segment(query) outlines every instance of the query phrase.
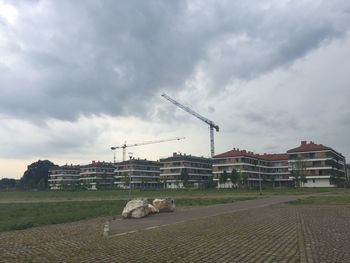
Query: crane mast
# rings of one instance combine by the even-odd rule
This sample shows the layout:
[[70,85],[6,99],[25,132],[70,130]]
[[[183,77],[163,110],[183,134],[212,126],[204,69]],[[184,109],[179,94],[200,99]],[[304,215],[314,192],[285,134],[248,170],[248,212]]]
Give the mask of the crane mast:
[[139,146],[143,145],[159,143],[164,142],[170,141],[179,140],[185,139],[185,137],[175,137],[177,138],[165,139],[161,140],[147,141],[134,144],[131,144],[127,145],[126,142],[123,144],[119,146],[115,146],[109,147],[112,149],[110,150],[122,149],[123,157],[123,161],[127,160],[126,159],[126,148],[131,147]]
[[190,108],[186,106],[185,106],[168,96],[167,94],[163,93],[164,94],[160,95],[169,101],[183,110],[199,119],[209,125],[210,133],[210,140],[211,156],[212,158],[215,154],[214,137],[214,128],[218,133],[219,129],[219,126],[217,125],[212,121],[199,114]]

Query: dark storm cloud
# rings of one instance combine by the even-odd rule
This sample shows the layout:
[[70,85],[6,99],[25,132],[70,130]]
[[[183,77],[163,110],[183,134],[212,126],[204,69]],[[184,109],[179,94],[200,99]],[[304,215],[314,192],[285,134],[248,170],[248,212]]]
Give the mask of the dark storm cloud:
[[325,41],[342,35],[348,24],[348,17],[336,16],[350,7],[346,1],[338,1],[316,5],[306,2],[277,4],[272,1],[270,5],[259,4],[255,1],[202,2],[192,1],[37,1],[27,2],[7,1],[17,7],[19,13],[15,25],[0,23],[0,33],[6,38],[6,46],[15,48],[0,49],[0,67],[3,73],[0,77],[0,113],[30,119],[54,118],[72,120],[81,115],[101,114],[146,116],[152,106],[153,98],[160,95],[161,90],[165,89],[174,92],[186,88],[184,84],[200,67],[212,83],[213,92],[218,92],[233,79],[251,79],[275,68],[292,62],[318,47]]

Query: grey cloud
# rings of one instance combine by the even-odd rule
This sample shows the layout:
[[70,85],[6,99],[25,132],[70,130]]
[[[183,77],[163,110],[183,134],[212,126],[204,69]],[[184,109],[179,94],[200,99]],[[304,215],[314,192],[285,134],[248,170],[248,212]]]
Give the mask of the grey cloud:
[[[254,2],[198,2],[193,11],[188,5],[196,3],[191,1],[170,1],[166,2],[152,1],[58,1],[18,3],[14,1],[10,1],[18,6],[21,13],[18,26],[12,30],[8,40],[15,44],[20,41],[22,47],[12,55],[16,62],[9,65],[10,71],[0,77],[0,112],[29,119],[51,118],[74,120],[80,115],[96,114],[149,116],[148,112],[153,109],[153,98],[160,95],[160,90],[165,88],[175,93],[185,87],[184,83],[190,78],[198,67],[202,67],[212,83],[212,87],[216,87],[215,92],[220,92],[233,78],[250,79],[256,77],[281,65],[290,63],[318,47],[323,41],[342,35],[340,28],[349,20],[331,18],[327,10],[329,4],[319,6],[316,13],[311,16],[307,11],[314,7],[306,3],[297,5],[290,4],[286,7],[271,7],[265,10]],[[333,4],[343,11],[348,5],[345,1],[337,1]],[[32,10],[34,5],[42,5],[43,11],[37,14]],[[247,36],[247,41],[235,42],[242,35]],[[0,50],[0,57],[5,54]]]

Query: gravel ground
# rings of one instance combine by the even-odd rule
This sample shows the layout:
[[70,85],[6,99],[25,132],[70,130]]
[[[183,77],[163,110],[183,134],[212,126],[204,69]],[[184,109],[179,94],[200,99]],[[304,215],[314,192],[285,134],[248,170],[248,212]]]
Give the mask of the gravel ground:
[[71,223],[38,227],[30,229],[0,233],[0,262],[350,262],[350,206],[319,207],[315,206],[295,206],[282,204],[265,207],[257,208],[169,225],[157,228],[129,233],[123,235],[106,237],[102,235],[105,222],[109,218],[101,218]]

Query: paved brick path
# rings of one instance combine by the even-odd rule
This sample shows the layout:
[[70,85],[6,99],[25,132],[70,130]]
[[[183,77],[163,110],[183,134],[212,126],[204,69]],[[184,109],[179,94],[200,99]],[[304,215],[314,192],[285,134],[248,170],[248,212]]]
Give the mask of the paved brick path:
[[257,208],[209,217],[147,230],[111,237],[102,237],[102,230],[107,218],[102,218],[72,223],[40,227],[24,230],[0,233],[0,262],[350,262],[350,206],[323,207],[295,206],[283,204],[278,204],[270,206]]
[[223,214],[235,212],[250,209],[268,206],[274,204],[296,200],[301,198],[301,196],[297,196],[274,196],[266,198],[242,201],[231,203],[207,206],[187,207],[187,209],[177,209],[175,213],[163,213],[152,215],[141,219],[133,220],[135,219],[127,220],[120,219],[111,221],[109,225],[109,235],[123,234],[132,231],[136,231],[182,222]]

